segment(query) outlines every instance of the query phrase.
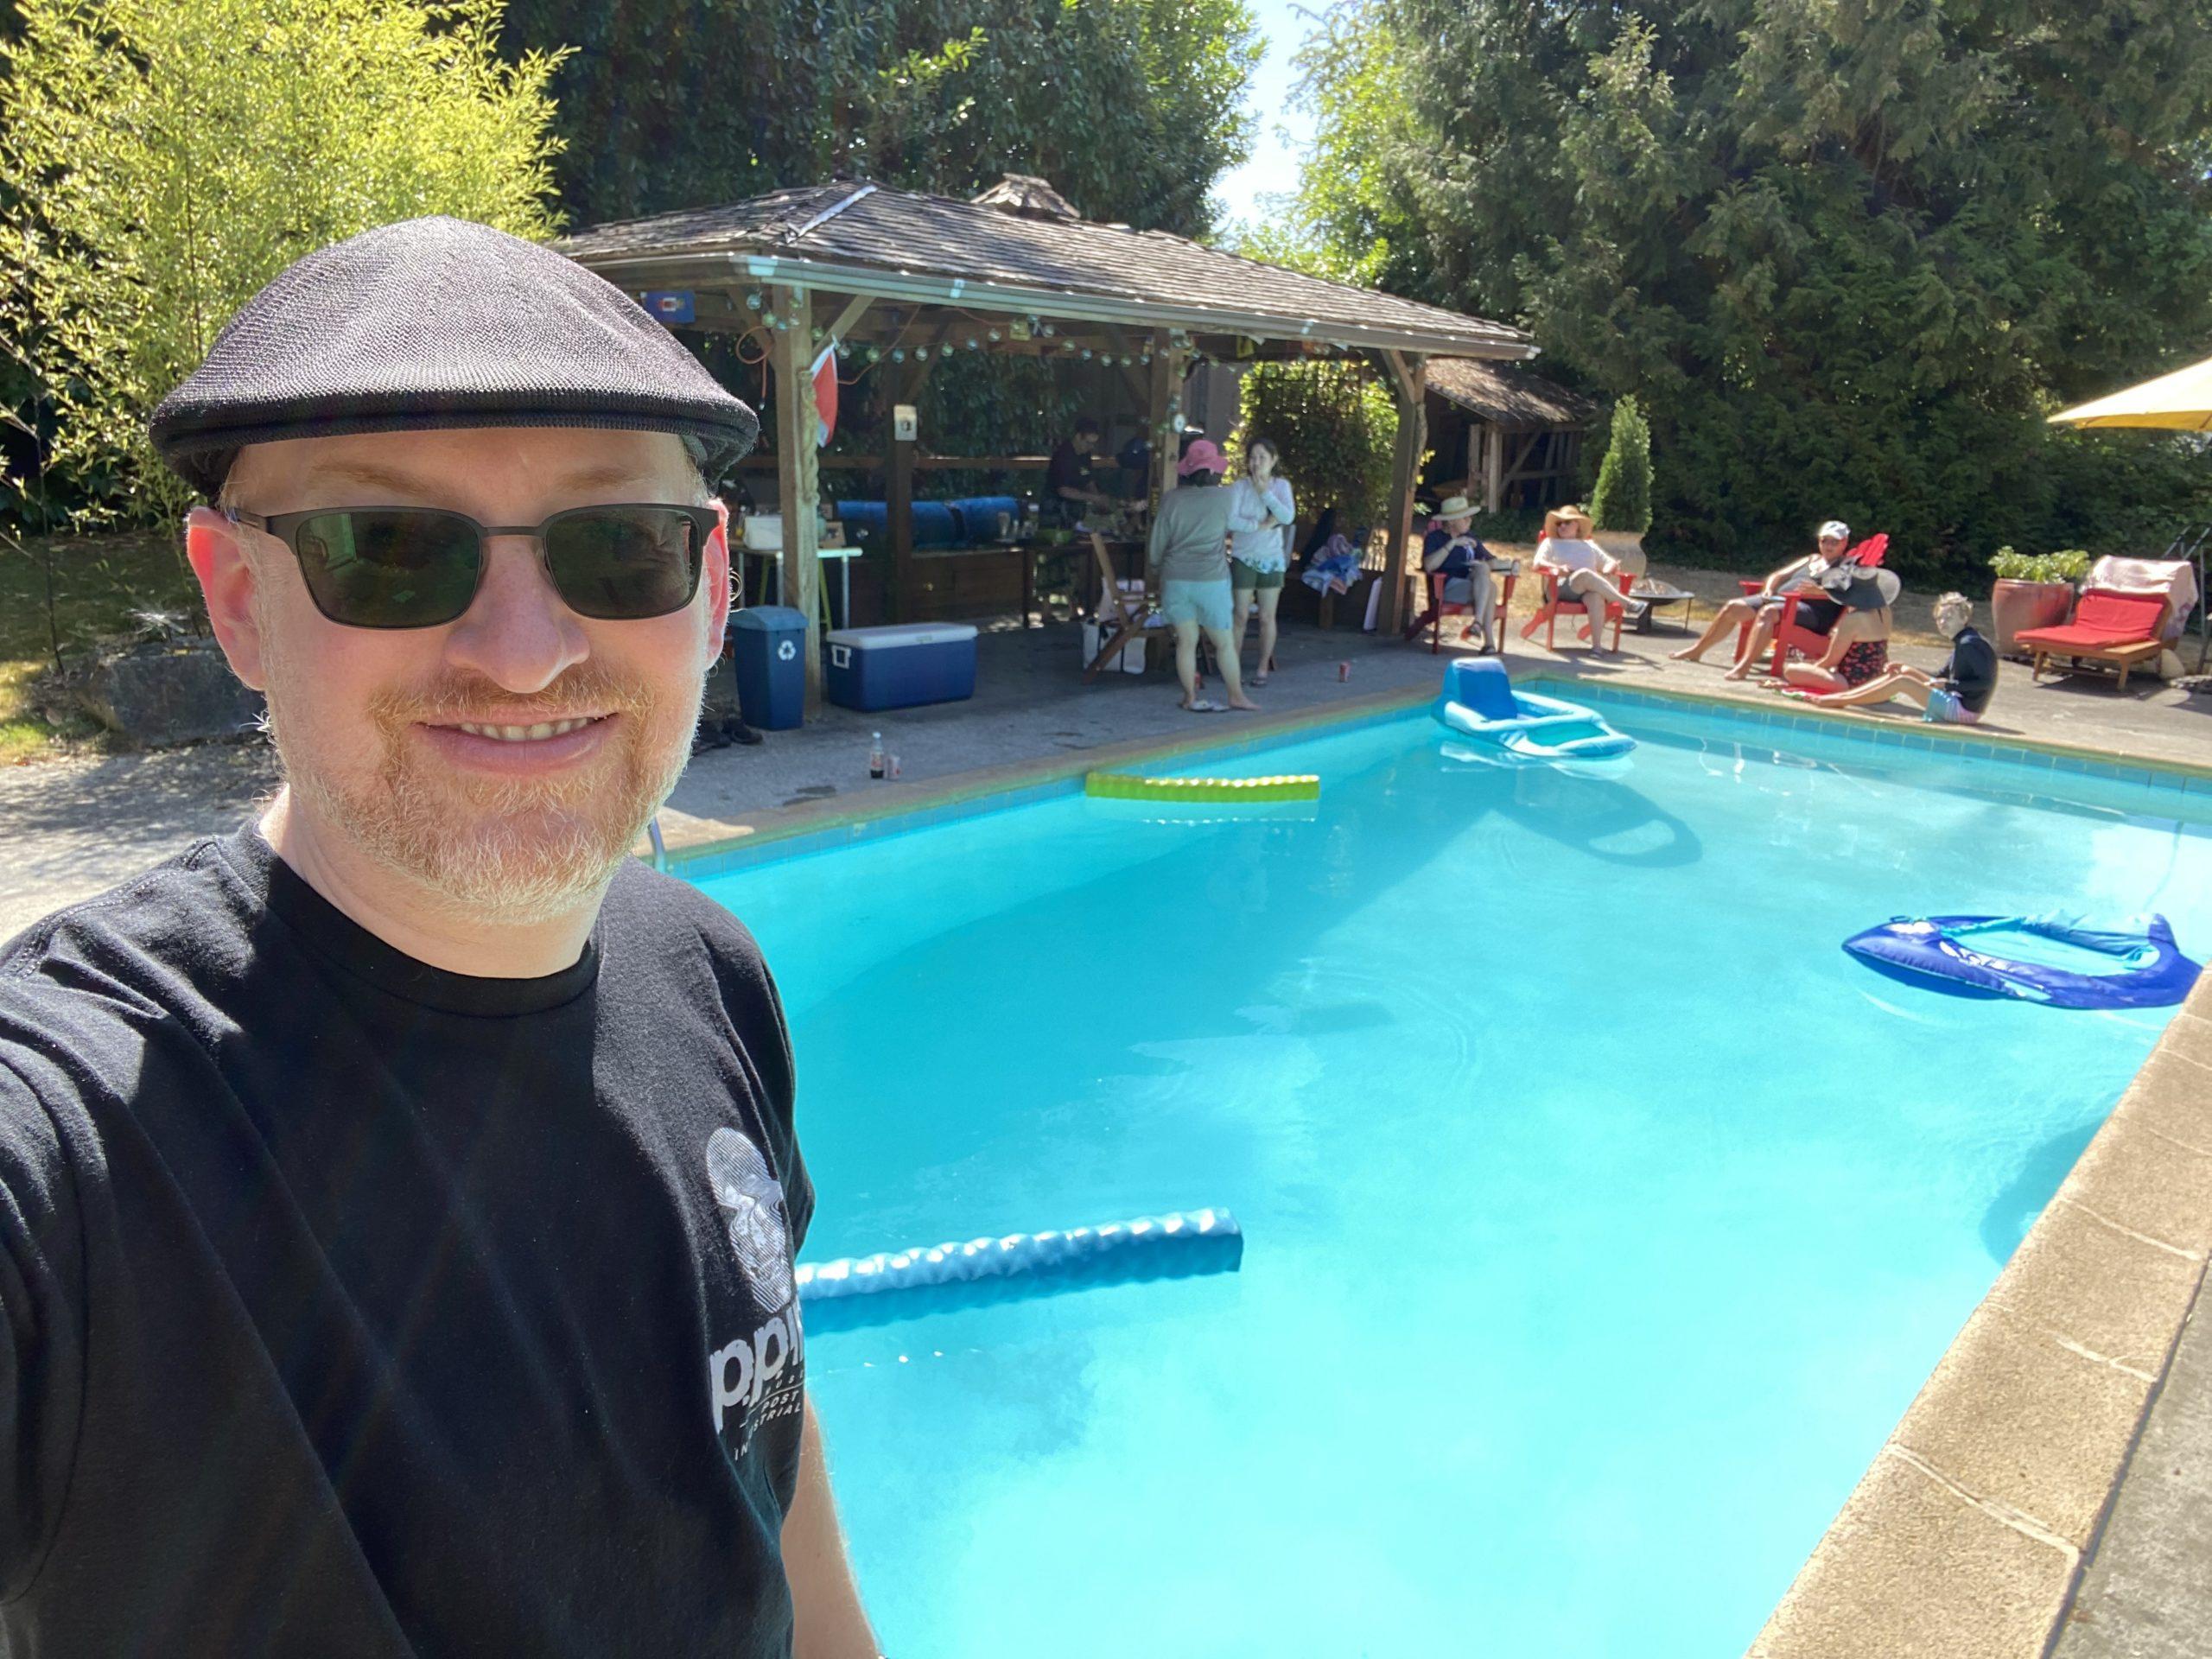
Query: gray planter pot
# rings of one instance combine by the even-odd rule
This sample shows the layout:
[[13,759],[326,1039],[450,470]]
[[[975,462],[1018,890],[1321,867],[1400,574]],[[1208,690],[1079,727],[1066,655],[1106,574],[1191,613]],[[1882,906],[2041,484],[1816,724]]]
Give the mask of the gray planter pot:
[[211,641],[143,645],[102,658],[93,667],[79,694],[86,708],[102,724],[137,747],[164,748],[197,741],[237,738],[254,730],[263,709],[263,699],[236,679],[220,650]]

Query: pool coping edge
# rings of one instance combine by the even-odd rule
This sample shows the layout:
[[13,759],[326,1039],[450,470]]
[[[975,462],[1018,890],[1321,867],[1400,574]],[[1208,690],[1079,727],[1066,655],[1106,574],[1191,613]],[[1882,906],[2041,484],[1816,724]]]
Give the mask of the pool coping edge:
[[2202,976],[2005,1268],[1947,1349],[1748,1650],[1753,1659],[2043,1659],[2057,1644],[2191,1314],[2205,1294],[2212,1237],[2212,974]]
[[[763,808],[738,818],[713,819],[664,808],[660,816],[666,865],[690,877],[710,875],[767,858],[791,856],[1075,791],[1087,772],[1143,764],[1226,758],[1286,739],[1332,728],[1349,729],[1397,717],[1433,700],[1433,688],[1407,687],[1255,718],[1227,738],[1212,728],[1174,739],[1153,736],[905,783],[886,783],[861,792],[796,805]],[[1766,707],[1749,696],[1636,685],[1597,685],[1542,671],[1518,678],[1605,702],[1644,702],[1746,718],[1760,727],[1820,733],[1872,746],[1931,752],[1948,745],[1960,756],[2046,757],[2069,772],[2140,785],[2163,773],[2185,792],[2212,798],[2212,767],[2193,766],[2162,757],[2114,754],[2037,738],[1967,727],[1895,722],[1828,709]]]

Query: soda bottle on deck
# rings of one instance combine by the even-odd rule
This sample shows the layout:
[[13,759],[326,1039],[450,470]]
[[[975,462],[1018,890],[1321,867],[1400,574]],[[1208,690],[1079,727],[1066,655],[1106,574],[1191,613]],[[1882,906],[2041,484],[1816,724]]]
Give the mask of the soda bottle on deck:
[[881,734],[878,732],[872,734],[872,743],[868,762],[869,776],[874,779],[882,779],[886,774],[886,756]]

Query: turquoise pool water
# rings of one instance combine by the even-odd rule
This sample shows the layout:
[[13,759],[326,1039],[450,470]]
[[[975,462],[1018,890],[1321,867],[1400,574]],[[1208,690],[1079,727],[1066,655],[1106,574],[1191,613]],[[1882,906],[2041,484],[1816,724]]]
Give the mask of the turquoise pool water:
[[887,1651],[905,1659],[1116,1656],[1732,1656],[1746,1644],[1940,1353],[2144,1058],[2169,1013],[2077,1014],[1917,994],[1852,963],[1839,941],[1895,912],[2164,909],[2192,955],[2212,949],[2212,830],[2178,823],[2174,791],[1790,734],[1713,715],[1609,709],[1643,745],[1618,780],[1455,765],[1421,716],[1271,750],[1208,772],[1319,772],[1325,798],[1310,822],[1160,823],[1122,805],[1062,798],[703,880],[756,931],[785,991],[799,1059],[802,1138],[821,1196],[809,1258],[1217,1205],[1237,1213],[1248,1246],[1236,1275],[1103,1288],[812,1338],[809,1368],[857,1562]]

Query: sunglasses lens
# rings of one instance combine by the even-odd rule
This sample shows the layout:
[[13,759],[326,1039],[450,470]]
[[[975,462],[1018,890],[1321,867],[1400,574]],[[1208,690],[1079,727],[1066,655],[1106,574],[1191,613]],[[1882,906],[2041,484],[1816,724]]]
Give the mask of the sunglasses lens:
[[480,547],[475,527],[465,518],[433,510],[397,508],[340,511],[315,514],[298,524],[294,539],[305,580],[316,605],[329,620],[350,626],[380,628],[422,627],[450,622],[466,612],[478,584]]
[[688,604],[696,591],[702,560],[702,536],[693,515],[671,506],[632,505],[583,509],[560,516],[547,524],[544,534],[546,562],[553,581],[566,604],[583,616],[603,620],[637,620],[668,614]]

